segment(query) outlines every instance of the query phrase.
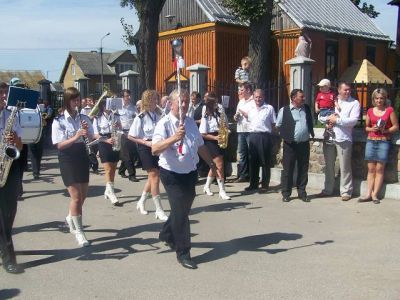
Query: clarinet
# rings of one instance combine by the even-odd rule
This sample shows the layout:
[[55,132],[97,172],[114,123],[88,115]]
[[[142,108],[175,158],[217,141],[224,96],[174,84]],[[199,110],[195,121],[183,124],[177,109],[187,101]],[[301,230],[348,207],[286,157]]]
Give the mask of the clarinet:
[[[85,147],[88,157],[89,155],[89,158],[92,153],[92,151],[89,145],[89,140],[87,136],[82,136],[82,139],[85,145]],[[77,108],[78,118],[79,116],[80,129],[83,129],[83,120],[82,122],[80,114]]]

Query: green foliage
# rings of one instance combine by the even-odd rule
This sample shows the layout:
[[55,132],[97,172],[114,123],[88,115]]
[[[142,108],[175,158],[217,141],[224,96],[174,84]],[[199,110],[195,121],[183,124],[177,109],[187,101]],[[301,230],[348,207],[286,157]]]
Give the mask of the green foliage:
[[352,1],[359,9],[361,11],[366,14],[371,18],[377,18],[380,13],[376,11],[374,6],[366,3],[367,2],[363,2],[361,6],[360,7],[361,1],[362,0],[352,0]]
[[125,34],[123,34],[122,38],[126,45],[129,46],[133,46],[134,44],[134,37],[133,26],[130,24],[126,23],[124,18],[121,18],[120,21],[124,30]]
[[238,18],[243,21],[256,21],[262,17],[267,13],[268,13],[267,8],[267,0],[222,0],[223,5],[229,9]]

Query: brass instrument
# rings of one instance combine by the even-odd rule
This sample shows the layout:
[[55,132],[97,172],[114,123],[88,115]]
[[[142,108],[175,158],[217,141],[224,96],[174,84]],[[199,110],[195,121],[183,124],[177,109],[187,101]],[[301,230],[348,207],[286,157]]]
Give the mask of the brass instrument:
[[218,134],[218,146],[222,149],[226,149],[228,145],[228,140],[230,131],[228,125],[227,118],[223,107],[221,105],[218,109],[218,110],[220,114],[220,124]]
[[91,111],[89,112],[88,117],[92,118],[98,114],[100,102],[106,97],[107,97],[111,96],[111,92],[108,90],[104,90],[103,94],[100,97],[97,101],[95,105],[93,107]]
[[13,160],[18,159],[20,155],[20,151],[18,149],[15,145],[11,145],[6,142],[6,136],[12,133],[14,124],[17,117],[17,114],[24,104],[24,102],[18,102],[16,107],[12,108],[10,116],[9,116],[0,141],[0,187],[3,187],[6,183],[8,176]]
[[115,151],[120,151],[121,147],[121,143],[122,139],[123,131],[119,129],[117,129],[115,122],[115,115],[116,111],[114,110],[112,110],[112,116],[111,120],[112,128],[112,132],[111,136],[113,140],[112,150]]
[[41,113],[42,121],[42,127],[45,127],[47,125],[47,121],[48,115],[46,112],[42,112],[44,113]]

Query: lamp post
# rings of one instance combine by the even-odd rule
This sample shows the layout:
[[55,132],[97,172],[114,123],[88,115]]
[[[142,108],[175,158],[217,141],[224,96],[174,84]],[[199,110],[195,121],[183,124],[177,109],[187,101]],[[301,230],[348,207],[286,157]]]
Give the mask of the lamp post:
[[100,93],[104,92],[103,91],[104,86],[103,73],[103,51],[102,42],[104,38],[110,35],[110,32],[108,32],[108,33],[104,35],[101,39],[100,48],[101,67],[101,89]]

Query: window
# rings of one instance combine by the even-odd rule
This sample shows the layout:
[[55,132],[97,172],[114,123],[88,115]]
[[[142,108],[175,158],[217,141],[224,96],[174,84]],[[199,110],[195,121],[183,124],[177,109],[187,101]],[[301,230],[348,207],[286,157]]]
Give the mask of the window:
[[366,52],[366,57],[370,63],[375,64],[376,48],[376,46],[374,45],[367,45]]
[[326,65],[325,74],[326,78],[330,79],[331,80],[336,80],[338,76],[338,45],[337,41],[326,41],[325,54],[325,67]]
[[75,64],[71,64],[71,73],[72,75],[76,75]]

